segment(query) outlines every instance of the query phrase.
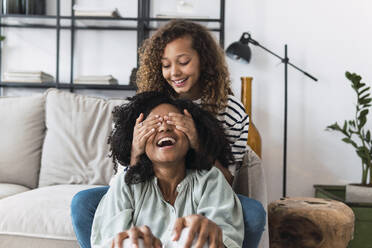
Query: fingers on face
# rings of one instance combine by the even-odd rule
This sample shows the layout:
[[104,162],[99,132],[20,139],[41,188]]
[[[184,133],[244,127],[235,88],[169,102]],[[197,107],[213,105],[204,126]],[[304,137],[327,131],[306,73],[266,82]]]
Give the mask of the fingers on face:
[[139,129],[140,131],[144,129],[145,127],[159,125],[162,120],[162,118],[157,115],[153,116],[152,116],[143,121],[138,121],[140,117],[136,120],[135,128]]
[[136,120],[136,123],[134,124],[138,125],[141,121],[142,122],[144,116],[142,112]]
[[139,141],[142,142],[148,139],[160,125],[159,117],[153,116],[140,123],[136,126],[136,128],[134,136],[136,136]]
[[177,113],[169,113],[168,117],[164,119],[166,120],[168,124],[175,125],[179,130],[182,126],[182,128],[186,128],[190,129],[194,124],[194,123],[193,119],[191,115],[185,115]]
[[187,109],[184,109],[184,114],[189,117],[193,117],[192,116]]

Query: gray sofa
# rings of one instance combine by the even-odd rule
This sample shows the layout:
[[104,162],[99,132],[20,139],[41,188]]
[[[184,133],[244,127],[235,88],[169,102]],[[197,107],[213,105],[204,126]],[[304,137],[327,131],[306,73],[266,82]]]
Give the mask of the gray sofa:
[[[78,247],[70,219],[70,202],[75,193],[85,189],[108,184],[113,174],[111,159],[107,157],[108,151],[107,138],[111,130],[111,113],[114,106],[123,104],[126,100],[118,99],[107,100],[100,98],[79,95],[55,89],[51,89],[40,95],[35,95],[27,97],[0,97],[0,247],[59,248]],[[259,200],[266,206],[266,188],[261,163],[253,151],[248,151],[245,157],[244,165],[237,176],[234,186],[236,192],[244,194]],[[261,247],[268,247],[268,233],[264,232]]]

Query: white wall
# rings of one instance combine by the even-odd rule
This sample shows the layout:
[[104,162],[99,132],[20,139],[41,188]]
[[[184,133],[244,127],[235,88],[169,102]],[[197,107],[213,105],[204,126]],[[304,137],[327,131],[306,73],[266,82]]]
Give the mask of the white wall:
[[[288,135],[288,152],[287,156],[288,176],[287,196],[313,196],[313,184],[341,184],[360,181],[360,163],[353,149],[340,141],[341,135],[324,131],[326,126],[340,120],[353,117],[354,105],[354,94],[344,76],[346,70],[361,74],[367,83],[372,84],[372,3],[367,0],[357,0],[352,2],[345,0],[320,1],[260,0],[226,0],[226,25],[225,46],[239,39],[242,32],[249,31],[256,40],[279,55],[284,53],[284,44],[288,44],[290,61],[319,79],[316,83],[294,69],[289,68]],[[251,47],[253,55],[250,65],[242,65],[228,59],[235,94],[240,95],[240,76],[253,76],[253,120],[261,134],[263,142],[263,163],[266,173],[270,201],[281,198],[284,100],[284,79],[283,66],[276,58],[256,47]],[[127,82],[131,68],[135,65],[135,50],[136,38],[135,33],[114,31],[115,32],[79,31],[77,38],[77,64],[75,69],[78,74],[113,74],[123,82]],[[4,32],[7,37],[3,45],[3,70],[16,69],[43,70],[54,73],[55,40],[53,31],[39,30],[12,29],[11,32]],[[118,6],[123,16],[135,16],[137,12],[137,1],[106,0],[108,1],[79,0],[80,4],[93,4],[105,7]],[[66,31],[62,36],[61,71],[61,80],[67,80],[69,71],[69,36]],[[218,13],[218,1],[201,1],[193,0],[196,9],[195,14],[216,17]],[[176,8],[175,1],[165,0],[154,0],[153,12],[173,12]],[[79,91],[85,94],[97,94],[107,96],[125,96],[134,92],[119,92]],[[39,92],[38,90],[10,89],[4,92],[10,95]],[[62,1],[66,4],[62,10],[64,14],[69,14],[70,1]],[[53,0],[48,0],[49,10],[54,11]]]
[[[341,135],[324,131],[326,126],[335,122],[353,117],[355,98],[353,91],[344,76],[346,70],[361,74],[367,83],[372,84],[372,18],[371,14],[372,4],[369,0],[346,1],[348,0],[315,1],[265,0],[252,0],[248,1],[228,1],[226,16],[228,30],[226,37],[227,44],[239,38],[242,32],[249,31],[256,40],[271,50],[282,55],[284,54],[284,44],[288,44],[290,61],[319,79],[318,83],[313,81],[294,69],[289,69],[288,132],[288,150],[287,157],[288,179],[287,196],[313,196],[313,184],[341,184],[360,181],[361,173],[361,165],[353,149],[340,141]],[[284,100],[284,78],[283,67],[276,58],[256,47],[252,47],[252,60],[250,65],[242,65],[229,61],[232,76],[235,82],[236,91],[239,91],[238,78],[242,75],[250,75],[254,77],[253,119],[262,136],[263,142],[263,161],[267,177],[270,200],[278,199],[281,195]]]

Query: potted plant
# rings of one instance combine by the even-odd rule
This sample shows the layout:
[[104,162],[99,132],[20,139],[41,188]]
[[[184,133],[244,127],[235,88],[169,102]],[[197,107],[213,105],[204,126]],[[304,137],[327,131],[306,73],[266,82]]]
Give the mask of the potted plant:
[[345,74],[347,79],[351,81],[351,85],[356,94],[357,100],[355,108],[355,115],[353,120],[345,120],[342,127],[337,122],[327,127],[327,130],[333,131],[337,131],[343,134],[342,141],[353,146],[361,161],[362,171],[361,184],[350,184],[346,186],[346,201],[353,202],[372,202],[372,142],[371,131],[366,129],[367,118],[369,111],[369,107],[371,106],[372,98],[370,94],[370,87],[361,81],[362,77],[354,73],[346,72]]
[[[370,87],[361,81],[362,77],[354,73],[346,72],[345,75],[350,82],[352,87],[356,94],[357,98],[355,109],[355,117],[351,120],[346,120],[341,124],[335,123],[328,126],[326,130],[331,131],[336,131],[342,134],[342,141],[352,146],[360,159],[362,168],[362,173],[361,182],[356,186],[362,186],[362,189],[367,189],[372,191],[372,136],[371,131],[366,128],[367,119],[369,112],[369,108],[372,103],[372,98],[370,94]],[[358,201],[353,192],[353,188],[356,184],[352,185],[314,185],[315,189],[315,197],[326,198],[341,201],[351,207],[355,215],[355,227],[354,238],[350,243],[348,247],[357,248],[361,247],[366,248],[372,248],[372,237],[371,233],[372,227],[372,195],[363,196]],[[358,192],[357,196],[361,195]]]

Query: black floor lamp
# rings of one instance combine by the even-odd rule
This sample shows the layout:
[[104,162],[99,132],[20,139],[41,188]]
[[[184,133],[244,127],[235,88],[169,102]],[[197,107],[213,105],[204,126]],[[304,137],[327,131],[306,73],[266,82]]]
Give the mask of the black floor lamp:
[[283,197],[286,197],[287,171],[287,109],[287,104],[288,98],[287,94],[288,78],[288,65],[289,65],[296,69],[315,81],[318,79],[289,62],[289,59],[287,55],[287,45],[285,45],[285,49],[284,58],[274,53],[261,45],[256,41],[252,39],[250,33],[244,32],[241,37],[239,41],[233,43],[226,49],[226,53],[230,58],[244,62],[249,63],[251,56],[251,51],[248,45],[250,43],[261,48],[267,52],[273,55],[279,59],[284,63],[284,130],[283,153]]

